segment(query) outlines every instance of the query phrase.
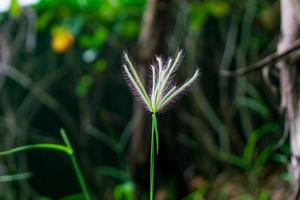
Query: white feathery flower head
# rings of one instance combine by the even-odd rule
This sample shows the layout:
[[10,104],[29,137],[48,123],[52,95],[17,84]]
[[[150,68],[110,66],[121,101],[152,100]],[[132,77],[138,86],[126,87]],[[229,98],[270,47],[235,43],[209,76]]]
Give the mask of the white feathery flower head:
[[151,77],[149,91],[147,92],[145,87],[131,61],[126,53],[124,53],[125,64],[124,62],[123,67],[125,74],[125,78],[129,86],[135,95],[140,99],[147,109],[149,111],[152,113],[156,113],[162,110],[180,94],[188,88],[198,78],[199,74],[199,69],[196,70],[193,76],[185,81],[182,85],[178,86],[173,82],[173,78],[175,74],[179,67],[180,61],[182,57],[183,52],[181,49],[177,54],[174,60],[171,58],[165,61],[160,57],[156,57],[156,61],[157,61],[155,65],[150,65],[151,69]]

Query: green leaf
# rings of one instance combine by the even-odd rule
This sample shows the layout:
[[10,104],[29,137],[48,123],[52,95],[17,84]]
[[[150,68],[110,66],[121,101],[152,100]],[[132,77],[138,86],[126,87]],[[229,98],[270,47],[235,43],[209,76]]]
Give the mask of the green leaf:
[[288,156],[284,155],[285,154],[276,153],[274,155],[273,153],[272,160],[275,160],[273,161],[277,162],[281,164],[287,164],[288,162]]
[[251,195],[247,194],[243,194],[240,198],[242,199],[240,200],[254,200],[254,199]]
[[100,27],[95,33],[91,35],[84,35],[80,36],[79,41],[80,45],[86,48],[98,48],[102,46],[105,42],[107,39],[109,33],[107,29],[104,27]]
[[253,158],[255,148],[258,141],[265,135],[271,133],[277,132],[279,131],[279,127],[278,124],[274,123],[269,123],[257,129],[253,132],[248,140],[244,150],[243,157],[246,160],[250,162]]
[[19,16],[22,10],[22,9],[17,0],[12,0],[11,3],[10,7],[9,12],[12,17],[16,17]]
[[82,200],[84,196],[83,194],[73,194],[68,196],[67,196],[60,199],[61,200]]
[[97,60],[95,64],[92,65],[92,73],[97,74],[95,73],[100,73],[106,70],[107,68],[107,61],[104,59],[101,59]]
[[209,186],[207,183],[205,184],[196,190],[191,193],[187,196],[182,199],[183,200],[203,200],[205,196],[208,191],[209,187]]
[[254,166],[253,164],[253,169],[252,169],[254,173],[254,175],[256,175],[269,159],[274,151],[274,146],[275,145],[271,144],[267,146],[266,146],[261,153],[260,153],[255,161]]
[[1,175],[0,178],[0,182],[8,182],[17,181],[29,179],[31,176],[32,178],[32,173],[28,172],[24,173],[22,173],[10,175]]
[[131,182],[125,182],[127,183],[123,183],[115,187],[114,192],[114,199],[117,200],[133,200],[134,198],[135,187],[133,183]]
[[80,80],[75,89],[75,90],[77,96],[82,97],[87,95],[93,82],[93,80],[92,76],[88,75],[83,75],[85,76],[82,76]]
[[182,199],[184,200],[203,200],[205,195],[205,192],[204,192],[200,190],[197,190],[193,192],[186,197]]
[[137,21],[127,19],[129,20],[121,21],[117,22],[113,30],[119,35],[119,34],[126,38],[131,39],[136,38],[139,32],[139,29],[140,27]]
[[260,194],[258,199],[261,200],[268,200],[269,198],[269,192],[265,190],[262,190]]
[[292,179],[291,174],[288,172],[284,172],[281,174],[281,178],[284,182],[285,181],[289,183],[291,183]]
[[127,172],[120,169],[119,169],[112,167],[106,166],[102,166],[104,167],[100,167],[97,169],[97,173],[101,174],[102,175],[108,176],[118,179],[122,181],[128,181],[129,179],[130,178],[128,173]]
[[237,156],[233,154],[227,153],[225,155],[225,153],[221,155],[222,159],[222,161],[227,163],[230,164],[231,164],[244,170],[245,170],[249,169],[250,165],[250,163],[242,157]]
[[206,1],[205,4],[205,6],[209,13],[210,14],[216,17],[222,17],[227,16],[230,10],[230,6],[228,2],[226,1]]
[[100,8],[99,9],[99,14],[102,20],[104,20],[106,22],[112,22],[114,20],[118,13],[118,6],[117,2],[119,1],[114,1],[114,3],[111,3],[111,1],[107,1],[109,2],[102,4]]
[[66,147],[62,145],[57,144],[45,143],[40,143],[42,144],[38,144],[26,145],[13,148],[6,151],[2,151],[0,152],[0,156],[4,156],[20,152],[29,151],[27,150],[42,149],[46,149],[58,151],[61,151],[69,155],[70,154],[72,153],[70,148]]
[[270,114],[268,109],[266,105],[255,99],[250,97],[242,96],[237,98],[237,102],[239,106],[247,107],[248,108],[259,114],[261,117],[265,118],[269,117]]
[[207,12],[203,5],[201,4],[191,4],[189,9],[190,11],[190,15],[189,26],[191,30],[195,32],[198,31],[203,28],[204,25],[206,21],[207,17]]
[[37,17],[37,22],[36,26],[38,30],[45,30],[49,24],[51,20],[54,16],[54,13],[50,10],[49,12],[48,10],[40,14],[38,18]]

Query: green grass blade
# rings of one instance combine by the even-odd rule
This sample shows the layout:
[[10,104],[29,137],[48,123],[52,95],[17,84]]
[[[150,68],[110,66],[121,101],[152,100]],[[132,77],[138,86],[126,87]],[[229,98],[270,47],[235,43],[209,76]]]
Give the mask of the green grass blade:
[[83,192],[84,196],[86,200],[91,200],[88,189],[87,188],[86,184],[81,171],[78,163],[76,158],[74,154],[69,155],[71,156],[71,160],[75,171],[81,188]]
[[60,133],[61,135],[63,140],[67,147],[70,147],[68,148],[72,149],[71,143],[70,142],[63,128],[62,130],[61,128]]
[[0,178],[0,183],[3,182],[9,182],[22,180],[29,179],[31,176],[32,178],[32,173],[28,172],[24,173],[23,173],[8,175],[1,175]]
[[13,148],[9,150],[0,152],[0,156],[4,156],[20,152],[29,150],[38,149],[49,149],[59,151],[61,151],[69,155],[71,154],[71,150],[67,147],[63,146],[64,145],[54,144],[43,143],[41,144],[36,144],[21,146]]
[[61,135],[66,145],[67,146],[56,144],[46,143],[27,145],[21,146],[13,148],[9,150],[0,152],[0,156],[4,156],[14,154],[19,152],[37,149],[46,149],[64,152],[65,153],[70,156],[71,161],[77,176],[79,182],[86,200],[90,200],[91,199],[86,185],[82,174],[76,158],[69,140],[64,130],[61,130]]
[[278,125],[275,123],[268,123],[257,129],[252,133],[248,140],[244,149],[243,156],[243,158],[249,162],[251,162],[252,161],[255,149],[258,142],[261,138],[268,134],[273,134],[279,131],[280,130]]
[[249,170],[251,163],[246,160],[242,157],[232,154],[228,153],[221,153],[221,158],[223,162],[233,165],[240,168],[244,170]]
[[63,139],[66,145],[70,150],[71,151],[70,155],[71,161],[75,171],[77,177],[81,188],[83,192],[84,196],[86,200],[91,200],[89,192],[84,179],[80,168],[77,160],[70,142],[67,136],[67,135],[63,129],[61,129],[60,132]]

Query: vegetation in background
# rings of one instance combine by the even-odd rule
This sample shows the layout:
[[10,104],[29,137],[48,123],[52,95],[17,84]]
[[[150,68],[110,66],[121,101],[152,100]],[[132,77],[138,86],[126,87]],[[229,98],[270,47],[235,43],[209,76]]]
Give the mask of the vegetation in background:
[[[132,53],[136,59],[138,74],[144,74],[140,47],[141,31],[145,25],[142,19],[150,1],[132,0],[42,0],[34,6],[22,8],[15,0],[8,12],[0,14],[0,151],[25,145],[43,143],[58,144],[60,139],[55,133],[65,127],[92,197],[99,199],[131,200],[135,198],[148,199],[148,167],[150,140],[147,133],[151,127],[141,127],[136,123],[142,115],[136,114],[135,104],[122,79],[120,72],[122,64],[120,58],[124,49]],[[289,153],[283,122],[279,114],[278,73],[275,68],[270,69],[270,78],[265,83],[259,72],[238,78],[221,77],[218,71],[242,69],[275,51],[279,33],[279,5],[277,1],[268,0],[260,1],[193,0],[189,1],[162,1],[157,9],[167,9],[170,13],[164,12],[164,20],[168,21],[163,33],[153,32],[164,36],[165,41],[159,41],[164,48],[155,53],[171,56],[179,48],[185,49],[185,59],[178,73],[178,81],[194,72],[194,66],[199,66],[201,73],[201,81],[197,82],[189,94],[169,112],[159,115],[161,152],[157,157],[155,189],[155,199],[182,199],[186,200],[201,199],[283,199],[287,191],[289,178],[286,169]],[[0,199],[81,199],[81,190],[68,158],[52,151],[30,151],[13,156],[0,157]],[[137,163],[132,162],[131,152],[137,140],[135,131],[142,131],[141,137],[146,142],[140,145],[145,151],[136,156]],[[154,57],[144,59],[150,62]],[[148,122],[148,117],[142,118]]]

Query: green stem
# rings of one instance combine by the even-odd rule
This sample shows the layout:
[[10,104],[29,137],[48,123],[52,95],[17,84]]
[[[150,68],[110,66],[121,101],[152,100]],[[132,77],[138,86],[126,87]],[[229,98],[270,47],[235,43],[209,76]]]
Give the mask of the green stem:
[[153,200],[154,198],[154,183],[155,165],[155,157],[154,159],[155,153],[155,141],[156,143],[156,150],[158,155],[159,140],[158,135],[158,131],[157,120],[155,115],[153,112],[152,117],[152,122],[151,139],[150,157],[150,200]]
[[67,146],[56,144],[47,143],[37,144],[27,145],[14,148],[13,148],[9,150],[0,152],[0,156],[4,156],[20,152],[25,151],[36,149],[47,149],[64,152],[66,154],[71,157],[70,158],[75,171],[82,190],[85,198],[87,200],[91,200],[90,196],[81,171],[74,153],[74,151],[66,134],[63,129],[62,131],[61,129],[61,135],[66,145]]
[[87,188],[86,184],[81,171],[76,158],[74,154],[71,154],[71,160],[75,171],[79,182],[85,198],[87,200],[91,200],[88,189]]
[[70,155],[71,161],[78,179],[80,186],[83,192],[84,196],[86,200],[90,200],[91,199],[84,179],[81,171],[74,153],[73,149],[69,140],[64,130],[62,128],[60,132],[65,143],[68,148],[71,149],[71,153]]
[[153,123],[152,121],[154,128],[154,129],[156,140],[156,152],[158,155],[159,147],[159,137],[158,130],[157,119],[155,114],[152,115],[152,119]]

